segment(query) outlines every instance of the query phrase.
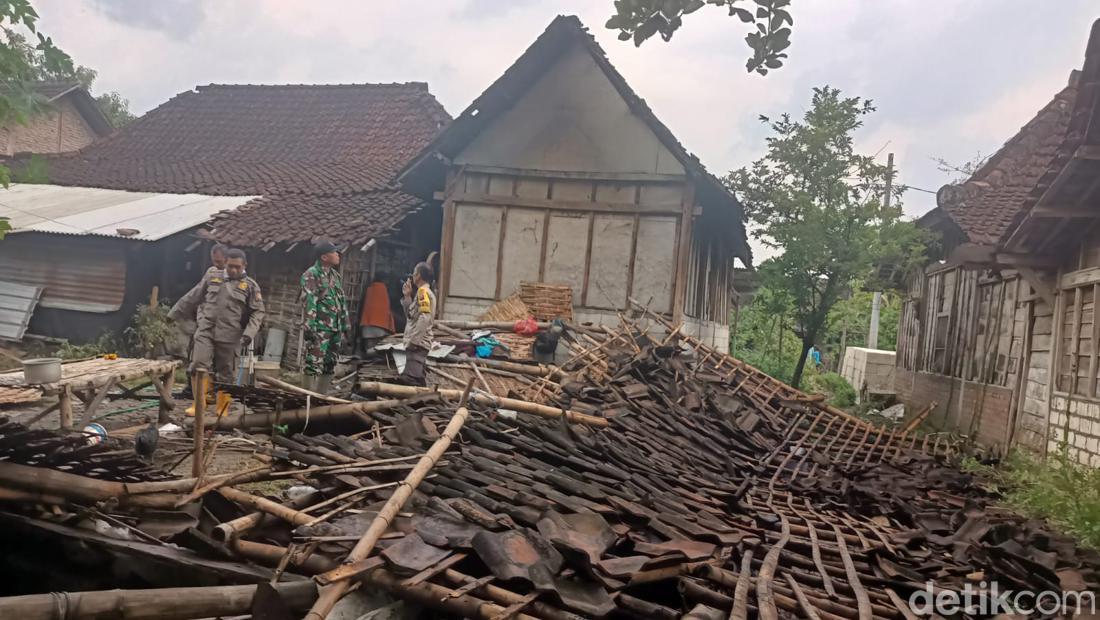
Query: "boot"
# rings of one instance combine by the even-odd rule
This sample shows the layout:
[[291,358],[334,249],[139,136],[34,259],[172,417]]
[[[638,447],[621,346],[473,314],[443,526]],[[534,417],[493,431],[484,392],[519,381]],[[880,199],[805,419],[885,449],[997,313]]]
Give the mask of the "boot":
[[315,391],[326,396],[331,388],[331,383],[333,378],[333,374],[323,374],[318,377],[316,389]]
[[224,416],[228,411],[233,399],[230,393],[222,391],[217,391],[215,410],[218,417]]
[[191,406],[185,410],[186,415],[190,417],[195,417],[196,406],[195,402],[199,397],[204,398],[205,403],[209,403],[211,399],[212,384],[212,380],[209,374],[207,374],[199,387],[199,395],[195,395],[195,401],[193,401]]

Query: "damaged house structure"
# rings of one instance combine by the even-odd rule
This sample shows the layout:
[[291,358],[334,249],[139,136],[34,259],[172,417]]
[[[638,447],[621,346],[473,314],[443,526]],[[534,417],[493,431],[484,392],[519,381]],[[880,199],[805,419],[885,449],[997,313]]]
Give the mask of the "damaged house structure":
[[912,275],[900,318],[896,385],[901,400],[918,409],[936,403],[930,422],[940,427],[974,435],[981,443],[1001,449],[1023,447],[1045,454],[1065,448],[1078,462],[1100,467],[1100,321],[1094,321],[1094,302],[1100,289],[1100,241],[1095,204],[1100,182],[1100,124],[1096,121],[1100,79],[1100,22],[1093,24],[1083,68],[1072,73],[1066,87],[963,184],[944,186],[937,195],[938,207],[921,219],[920,224],[942,235],[943,259]]
[[[519,59],[453,122],[424,83],[296,86],[210,85],[179,94],[106,140],[49,162],[49,182],[63,186],[246,198],[213,218],[202,236],[250,250],[250,272],[262,285],[268,310],[267,325],[285,331],[284,367],[298,367],[300,326],[299,275],[311,262],[311,244],[324,239],[346,246],[341,268],[353,318],[369,283],[383,281],[393,301],[400,293],[400,278],[433,250],[440,250],[440,304],[445,318],[474,318],[527,282],[569,286],[578,321],[612,325],[632,299],[685,325],[684,330],[723,351],[728,350],[735,258],[751,266],[740,203],[682,145],[623,80],[577,17],[558,17]],[[170,259],[190,267],[185,275],[161,284],[161,295],[174,300],[198,280],[207,259],[196,243]]]
[[471,320],[530,280],[570,286],[578,321],[617,325],[617,313],[628,308],[630,298],[684,323],[686,333],[700,336],[709,345],[727,351],[735,258],[749,267],[752,257],[745,239],[741,204],[681,144],[628,85],[576,17],[558,17],[524,54],[406,168],[398,180],[407,191],[443,202],[441,305],[445,318]]

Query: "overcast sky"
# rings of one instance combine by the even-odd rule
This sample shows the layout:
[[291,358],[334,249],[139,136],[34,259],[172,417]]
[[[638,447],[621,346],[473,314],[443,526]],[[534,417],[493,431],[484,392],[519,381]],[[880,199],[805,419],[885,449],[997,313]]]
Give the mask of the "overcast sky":
[[[996,150],[1065,84],[1072,69],[1081,67],[1091,22],[1100,15],[1096,0],[959,0],[945,3],[925,0],[793,0],[794,32],[787,66],[765,77],[745,72],[744,25],[712,6],[687,17],[682,30],[667,44],[656,38],[638,49],[603,28],[613,0],[439,0],[399,2],[376,0],[331,1],[325,0],[36,0],[41,29],[80,63],[100,71],[95,90],[117,90],[130,100],[133,111],[143,113],[182,91],[207,83],[344,83],[425,81],[450,113],[456,114],[507,68],[558,13],[575,13],[590,27],[616,67],[678,137],[716,174],[745,165],[762,154],[766,132],[757,116],[804,112],[812,87],[827,84],[874,101],[878,109],[858,136],[862,149],[872,154],[894,152],[902,184],[933,191],[951,179],[935,169],[934,156],[961,163]],[[934,206],[934,195],[911,190],[905,198],[906,212],[917,216]]]

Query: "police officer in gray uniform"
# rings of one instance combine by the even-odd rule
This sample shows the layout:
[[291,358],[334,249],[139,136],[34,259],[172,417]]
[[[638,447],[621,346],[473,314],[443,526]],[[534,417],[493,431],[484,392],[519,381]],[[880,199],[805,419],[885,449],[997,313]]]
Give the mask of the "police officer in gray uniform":
[[[217,381],[223,383],[233,383],[238,351],[253,341],[263,321],[265,310],[259,285],[245,273],[246,263],[245,253],[237,248],[228,251],[224,275],[217,273],[208,273],[201,282],[178,301],[172,312],[184,316],[197,315],[198,325],[194,338],[191,362],[192,373],[195,369],[213,370]],[[223,416],[231,400],[228,394],[218,393],[217,414]]]

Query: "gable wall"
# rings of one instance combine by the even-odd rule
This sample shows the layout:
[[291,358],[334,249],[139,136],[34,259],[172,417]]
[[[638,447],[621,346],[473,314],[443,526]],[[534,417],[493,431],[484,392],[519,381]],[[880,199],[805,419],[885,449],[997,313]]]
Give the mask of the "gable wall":
[[459,165],[467,164],[561,171],[584,171],[617,173],[684,174],[684,168],[641,119],[633,114],[624,100],[584,48],[578,43],[546,72],[516,104],[473,141],[454,161]]
[[52,108],[30,118],[27,125],[14,123],[0,130],[0,151],[9,156],[25,152],[46,154],[79,150],[94,141],[97,136],[74,105],[66,97],[52,104]]

